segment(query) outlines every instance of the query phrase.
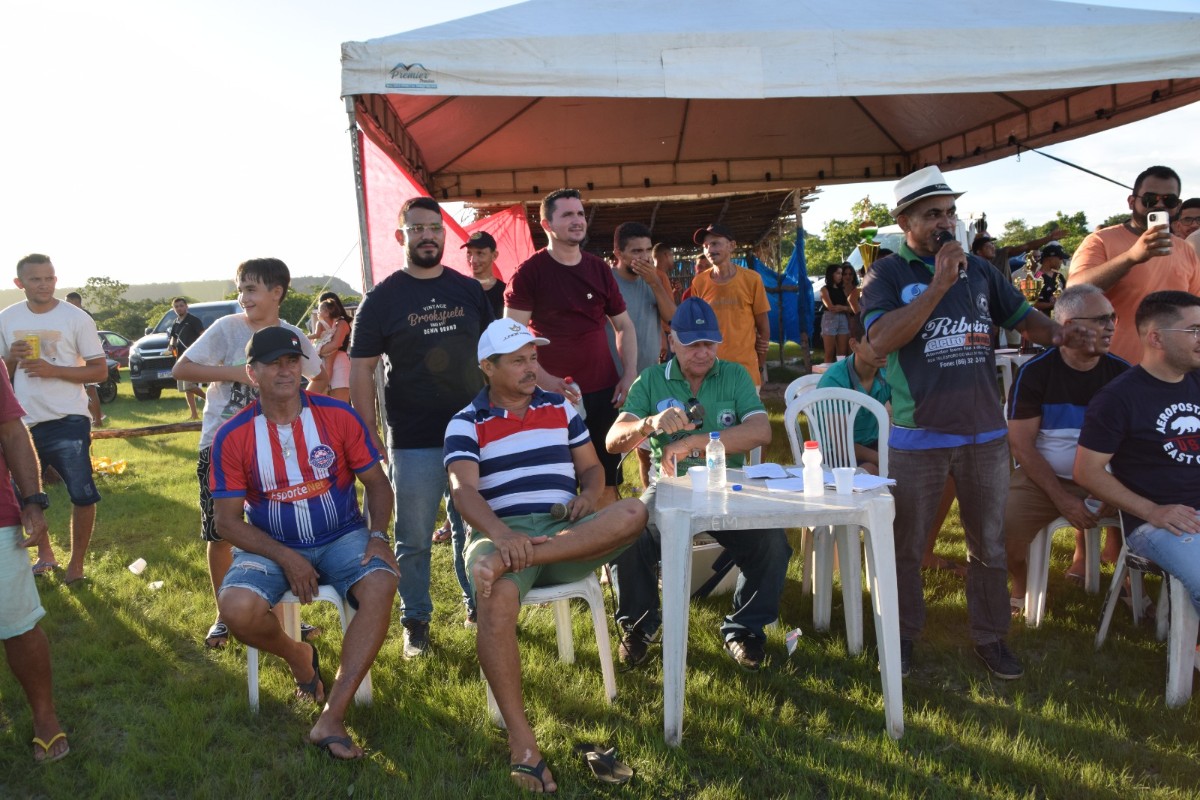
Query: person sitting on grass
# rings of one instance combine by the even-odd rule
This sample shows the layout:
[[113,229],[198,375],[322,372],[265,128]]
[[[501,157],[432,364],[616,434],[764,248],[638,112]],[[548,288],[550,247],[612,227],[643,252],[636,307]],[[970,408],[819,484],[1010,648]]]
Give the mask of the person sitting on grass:
[[[342,401],[300,390],[304,336],[290,328],[268,327],[255,333],[245,349],[248,377],[260,398],[221,427],[213,441],[211,479],[217,530],[236,550],[217,597],[221,614],[233,635],[246,644],[284,658],[296,679],[297,695],[311,697],[323,709],[307,740],[336,759],[354,760],[365,753],[347,734],[343,720],[351,699],[370,668],[387,633],[399,573],[386,532],[393,501],[390,482],[380,466],[381,458],[358,414]],[[289,589],[303,604],[311,602],[321,584],[331,585],[358,609],[345,635],[337,678],[328,694],[321,675],[316,646],[288,637],[271,611]],[[354,483],[355,476],[366,488],[369,527],[360,513]]]
[[[34,732],[34,762],[44,764],[59,760],[69,753],[69,745],[57,719],[52,690],[51,663],[48,640],[38,621],[45,615],[28,561],[27,548],[36,547],[48,537],[48,528],[43,512],[50,502],[41,487],[39,465],[30,433],[22,421],[25,411],[16,399],[5,366],[0,363],[0,577],[0,638],[3,642],[6,659],[25,694],[31,708]],[[14,486],[22,499],[14,493]]]
[[480,338],[477,354],[487,385],[471,404],[453,416],[446,430],[444,455],[455,505],[472,528],[466,547],[466,558],[476,595],[478,613],[477,656],[508,730],[512,779],[519,787],[536,792],[554,792],[557,786],[541,754],[524,709],[516,625],[522,597],[533,587],[578,581],[618,555],[639,535],[647,520],[646,508],[635,499],[620,500],[593,514],[605,486],[605,473],[582,419],[562,395],[546,392],[537,387],[537,347],[549,341],[534,337],[524,325],[508,318],[491,322]]

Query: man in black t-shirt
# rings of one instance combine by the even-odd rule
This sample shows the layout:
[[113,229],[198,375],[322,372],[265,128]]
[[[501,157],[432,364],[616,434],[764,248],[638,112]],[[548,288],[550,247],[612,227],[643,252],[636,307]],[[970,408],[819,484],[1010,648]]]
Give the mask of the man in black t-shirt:
[[[404,627],[404,657],[415,658],[427,652],[432,605],[430,594],[430,535],[448,479],[441,458],[446,427],[453,414],[468,404],[483,386],[475,349],[481,333],[493,319],[493,310],[478,282],[442,265],[445,233],[441,209],[433,199],[420,197],[407,200],[400,213],[396,239],[405,248],[406,264],[366,294],[354,319],[350,349],[352,402],[369,427],[374,443],[390,460],[395,503],[395,551],[400,570],[401,623]],[[383,447],[374,424],[377,417],[375,373],[381,355],[386,363],[385,412],[389,433],[387,451]]]
[[[1077,528],[1075,560],[1066,575],[1082,584],[1084,577],[1083,530],[1096,527],[1101,514],[1083,504],[1089,493],[1071,479],[1079,432],[1088,404],[1098,391],[1129,368],[1128,362],[1108,353],[1117,319],[1102,291],[1086,283],[1064,290],[1054,313],[1060,325],[1073,321],[1093,327],[1098,335],[1093,353],[1079,347],[1058,347],[1047,350],[1022,366],[1013,385],[1008,406],[1008,443],[1018,466],[1011,475],[1004,520],[1004,537],[1007,549],[1007,564],[1011,579],[1010,604],[1017,614],[1025,608],[1028,547],[1040,530],[1060,516]],[[1108,560],[1113,561],[1121,542],[1110,530]]]
[[[190,315],[188,301],[183,297],[177,297],[172,301],[172,306],[177,316],[168,331],[168,349],[177,360],[199,337],[205,329],[202,321],[194,315]],[[179,391],[184,392],[189,409],[191,420],[199,419],[197,400],[203,398],[204,392],[199,383],[187,381],[177,381]]]
[[1074,468],[1074,479],[1102,500],[1121,509],[1128,550],[1151,560],[1184,584],[1196,609],[1200,610],[1200,490],[1200,297],[1182,291],[1165,291],[1148,294],[1137,307],[1135,323],[1143,349],[1141,363],[1107,385],[1090,403],[1081,432]]
[[479,283],[492,306],[495,318],[503,317],[504,300],[503,299],[507,284],[495,275],[494,266],[498,251],[497,243],[492,235],[485,231],[476,231],[471,233],[466,243],[461,246],[467,250],[467,259],[475,278]]

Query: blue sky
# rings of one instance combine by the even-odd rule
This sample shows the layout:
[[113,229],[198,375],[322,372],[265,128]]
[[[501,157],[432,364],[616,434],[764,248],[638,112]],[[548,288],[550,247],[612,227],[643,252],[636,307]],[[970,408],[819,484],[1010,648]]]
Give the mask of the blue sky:
[[[426,4],[347,0],[337,4],[313,0],[212,0],[202,3],[132,0],[102,2],[6,0],[0,7],[0,103],[7,111],[0,132],[0,263],[12,264],[29,251],[52,256],[62,285],[81,285],[91,276],[106,276],[130,283],[231,277],[237,262],[269,254],[286,260],[295,275],[336,274],[358,287],[357,226],[346,116],[340,94],[340,42],[380,37],[509,4],[479,0]],[[1092,224],[1125,208],[1126,191],[1030,153],[990,165],[948,173],[951,186],[967,192],[959,206],[964,213],[986,211],[995,229],[1014,216],[1035,224],[1052,218],[1055,211],[1085,211]],[[1185,196],[1200,194],[1200,160],[1195,143],[1200,124],[1200,104],[1142,122],[1051,148],[1050,152],[1127,183],[1146,165],[1165,162],[1182,173]],[[806,227],[817,232],[828,218],[846,218],[850,204],[868,194],[879,203],[891,199],[890,183],[828,187],[805,218]],[[1159,0],[1135,5],[1195,10],[1197,2]]]

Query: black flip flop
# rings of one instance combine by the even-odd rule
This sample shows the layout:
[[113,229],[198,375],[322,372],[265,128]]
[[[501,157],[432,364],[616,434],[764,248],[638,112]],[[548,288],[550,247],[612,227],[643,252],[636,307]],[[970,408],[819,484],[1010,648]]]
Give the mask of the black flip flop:
[[297,692],[301,694],[311,696],[318,705],[321,705],[323,701],[317,699],[317,692],[318,686],[323,684],[320,673],[318,653],[316,646],[310,645],[312,649],[312,664],[314,671],[314,676],[308,683],[302,683],[297,680],[296,685]]
[[510,765],[510,777],[518,787],[527,791],[534,791],[525,786],[519,779],[523,777],[531,777],[539,782],[541,789],[541,793],[554,793],[547,790],[544,776],[547,766],[545,760],[541,759],[536,765],[531,765],[520,763],[514,763]]
[[574,749],[583,756],[592,773],[600,782],[612,785],[620,785],[628,782],[635,774],[632,768],[617,759],[616,747],[604,749],[594,743],[578,743]]
[[356,761],[364,758],[364,753],[351,758],[345,758],[335,755],[331,749],[331,745],[337,744],[347,749],[352,751],[355,747],[353,740],[348,737],[337,736],[336,735],[326,737],[318,741],[309,742],[314,746],[325,752],[325,754],[335,761]]

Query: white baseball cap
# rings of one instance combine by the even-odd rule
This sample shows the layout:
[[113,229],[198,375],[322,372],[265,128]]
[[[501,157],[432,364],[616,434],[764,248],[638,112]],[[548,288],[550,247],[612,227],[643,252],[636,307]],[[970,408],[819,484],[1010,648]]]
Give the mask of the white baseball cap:
[[481,361],[493,355],[513,353],[528,344],[543,345],[550,344],[548,339],[534,336],[526,326],[512,319],[502,318],[491,322],[481,336],[478,344],[477,355]]

